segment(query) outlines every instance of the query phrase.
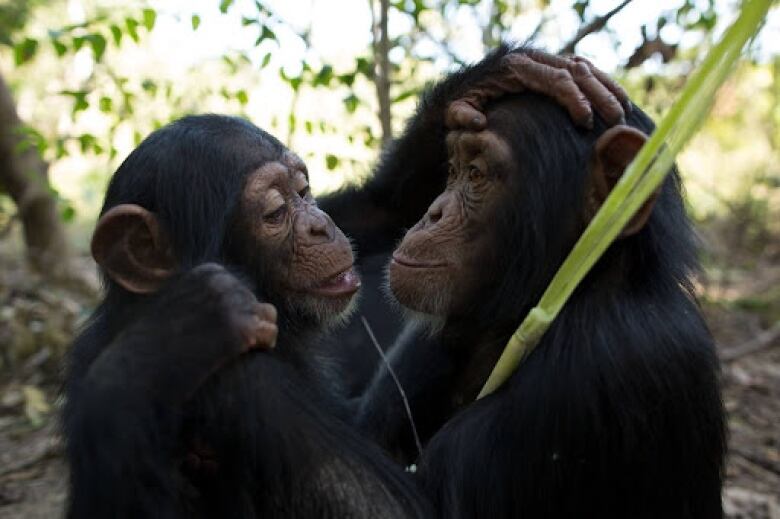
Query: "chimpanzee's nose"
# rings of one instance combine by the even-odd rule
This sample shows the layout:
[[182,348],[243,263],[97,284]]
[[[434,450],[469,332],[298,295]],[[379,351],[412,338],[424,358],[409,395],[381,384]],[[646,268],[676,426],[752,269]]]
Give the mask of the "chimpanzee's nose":
[[450,201],[450,197],[446,192],[437,197],[429,207],[426,216],[428,224],[436,224],[444,217],[447,211],[447,207]]
[[302,213],[298,219],[299,224],[302,228],[298,229],[318,243],[332,241],[335,237],[335,226],[329,216],[324,212],[318,208],[312,206]]
[[317,214],[311,215],[310,230],[311,234],[318,235],[327,235],[327,222],[324,216]]

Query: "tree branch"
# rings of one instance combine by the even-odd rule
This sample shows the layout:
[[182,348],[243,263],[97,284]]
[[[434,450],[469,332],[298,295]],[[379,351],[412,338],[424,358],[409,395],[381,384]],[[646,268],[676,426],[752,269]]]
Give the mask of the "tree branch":
[[24,148],[24,135],[19,131],[23,126],[16,110],[16,106],[10,90],[0,74],[0,188],[10,196],[16,205],[19,218],[23,225],[28,258],[32,266],[41,273],[54,278],[67,277],[69,251],[60,219],[56,199],[52,196],[48,180],[48,165],[39,155],[34,145]]
[[378,25],[374,9],[373,0],[369,0],[372,16],[372,45],[375,63],[375,75],[374,79],[379,107],[379,115],[382,131],[382,148],[392,140],[392,121],[390,97],[390,73],[389,50],[388,22],[389,0],[380,0],[380,9]]
[[611,18],[629,4],[633,0],[624,0],[610,11],[605,14],[594,19],[580,28],[572,39],[562,47],[559,53],[562,54],[569,54],[574,53],[575,48],[578,43],[587,36],[603,29]]

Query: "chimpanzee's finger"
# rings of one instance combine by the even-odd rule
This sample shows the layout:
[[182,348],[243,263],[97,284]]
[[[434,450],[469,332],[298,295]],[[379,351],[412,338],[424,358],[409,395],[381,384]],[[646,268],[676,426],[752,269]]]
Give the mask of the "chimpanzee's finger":
[[627,92],[615,81],[585,58],[575,56],[571,59],[575,61],[585,63],[595,78],[609,90],[618,100],[626,113],[630,113],[632,106]]
[[487,122],[484,114],[467,102],[461,99],[451,102],[445,115],[445,125],[448,129],[455,130],[462,130],[479,131],[485,128]]
[[593,126],[593,115],[589,101],[577,85],[568,70],[555,67],[537,61],[523,54],[511,54],[512,58],[515,81],[523,84],[529,90],[551,96],[568,111],[575,124],[589,128]]
[[253,320],[252,333],[247,339],[247,349],[271,349],[275,347],[278,333],[278,328],[276,324],[262,320],[259,316],[254,316]]
[[263,320],[273,323],[277,323],[277,310],[274,305],[267,303],[255,303],[254,308],[255,314]]
[[618,99],[611,90],[592,73],[592,69],[584,62],[575,60],[570,63],[569,71],[575,83],[590,102],[593,110],[599,113],[604,120],[610,125],[618,124],[625,121],[625,113],[621,104]]
[[572,57],[565,55],[552,54],[538,50],[529,50],[518,54],[521,55],[523,54],[529,57],[533,61],[559,69],[567,69]]

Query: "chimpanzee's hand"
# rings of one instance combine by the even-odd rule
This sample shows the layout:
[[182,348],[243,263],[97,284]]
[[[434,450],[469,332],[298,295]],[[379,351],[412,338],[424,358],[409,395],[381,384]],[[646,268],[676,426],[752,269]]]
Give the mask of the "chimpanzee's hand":
[[220,265],[211,263],[196,267],[188,276],[201,278],[213,299],[213,304],[218,305],[224,316],[229,329],[239,337],[240,352],[255,348],[268,349],[275,347],[278,330],[276,325],[277,315],[276,309],[272,304],[258,302],[254,294],[242,283]]
[[500,71],[487,77],[472,88],[462,97],[449,105],[445,118],[447,128],[477,131],[485,128],[486,120],[483,110],[488,101],[507,95],[529,91],[549,95],[568,111],[575,124],[589,128],[593,126],[593,109],[609,124],[613,125],[623,121],[626,113],[631,110],[628,96],[619,85],[585,59],[577,56],[558,56],[535,50],[510,53],[503,57]]
[[109,399],[145,400],[163,402],[167,406],[181,405],[191,397],[208,377],[250,349],[266,349],[274,347],[277,335],[276,310],[272,305],[259,303],[250,289],[224,268],[216,264],[203,264],[181,275],[162,288],[158,298],[133,322],[117,335],[90,368],[88,378],[96,393],[102,393]]

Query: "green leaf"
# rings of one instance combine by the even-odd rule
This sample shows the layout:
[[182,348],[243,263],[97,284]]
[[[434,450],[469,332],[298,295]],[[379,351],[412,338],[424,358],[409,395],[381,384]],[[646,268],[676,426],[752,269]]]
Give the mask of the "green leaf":
[[244,17],[246,16],[242,17],[242,26],[246,26],[253,25],[258,23],[258,21],[256,18]]
[[312,83],[313,86],[329,86],[330,82],[333,77],[333,69],[331,65],[324,65],[320,71],[316,75]]
[[157,14],[153,9],[147,8],[142,10],[143,24],[146,27],[147,31],[152,31],[155,25]]
[[58,57],[62,57],[67,51],[67,46],[55,38],[53,41],[52,39],[52,44],[56,53]]
[[279,72],[281,79],[289,84],[294,91],[297,91],[302,83],[302,78],[299,76],[292,77],[287,75],[283,68],[279,68]]
[[268,16],[272,16],[272,12],[260,2],[256,0],[255,2],[255,6],[258,11],[259,12]]
[[219,7],[220,12],[224,14],[224,13],[228,12],[227,11],[233,3],[233,0],[221,0]]
[[14,45],[14,61],[17,66],[25,63],[31,60],[36,54],[38,47],[38,41],[30,38],[25,38],[21,43]]
[[364,57],[359,57],[356,61],[356,73],[361,73],[369,78],[373,78],[374,72],[373,65],[374,64]]
[[414,88],[405,91],[401,93],[394,98],[393,97],[392,102],[399,102],[411,97],[417,94],[418,93],[418,89]]
[[105,38],[100,34],[94,33],[96,34],[91,34],[86,37],[90,44],[92,48],[94,56],[96,61],[101,61],[105,51],[107,42]]
[[78,139],[80,146],[81,152],[84,153],[88,152],[89,150],[93,148],[97,140],[95,136],[88,133],[86,133],[79,136]]
[[306,133],[310,135],[313,134],[313,124],[311,120],[306,120],[304,124],[305,129]]
[[193,30],[197,30],[201,23],[201,18],[198,14],[193,14],[191,18],[191,25]]
[[75,217],[76,213],[75,209],[72,205],[68,204],[62,210],[60,216],[62,221],[66,223],[73,221]]
[[328,170],[333,170],[337,167],[339,163],[339,158],[332,154],[327,154],[325,160],[326,158],[326,166]]
[[270,63],[272,56],[273,55],[269,52],[270,53],[266,53],[261,62],[260,68],[264,68]]
[[86,98],[88,92],[84,91],[63,91],[61,95],[66,95],[72,97],[74,100],[74,105],[72,110],[72,114],[85,110],[90,106]]
[[152,80],[147,78],[142,81],[141,86],[144,91],[148,92],[152,96],[156,95],[158,87],[157,83]]
[[112,112],[113,106],[113,102],[111,98],[106,96],[102,96],[99,101],[99,108],[101,112],[108,113]]
[[246,105],[247,104],[249,99],[248,96],[247,92],[244,90],[240,90],[236,92],[236,98],[242,106]]
[[267,25],[263,25],[261,33],[256,42],[255,45],[257,45],[265,39],[276,40],[276,35]]
[[118,46],[121,44],[122,35],[122,31],[121,30],[117,25],[111,23],[110,27],[110,31],[112,35],[115,45]]
[[84,44],[87,40],[86,37],[82,36],[78,36],[73,38],[73,48],[75,52],[78,52],[82,48]]
[[589,0],[582,1],[577,1],[573,6],[573,8],[576,12],[581,21],[585,21],[585,11],[589,4]]
[[18,154],[22,153],[33,147],[37,149],[39,155],[43,155],[48,148],[48,143],[41,133],[31,126],[22,125],[17,127],[13,131],[13,133],[18,135],[20,138],[14,148],[14,152]]
[[348,113],[353,114],[356,110],[359,104],[359,100],[353,92],[343,100]]
[[127,30],[127,32],[131,38],[135,43],[139,43],[139,37],[137,29],[139,25],[139,22],[132,18],[126,18],[125,23]]
[[350,73],[348,74],[338,75],[338,80],[343,84],[349,87],[351,87],[353,84],[355,80],[356,74],[354,73]]
[[67,155],[67,150],[65,146],[65,139],[61,138],[57,138],[55,145],[55,159],[61,159]]

